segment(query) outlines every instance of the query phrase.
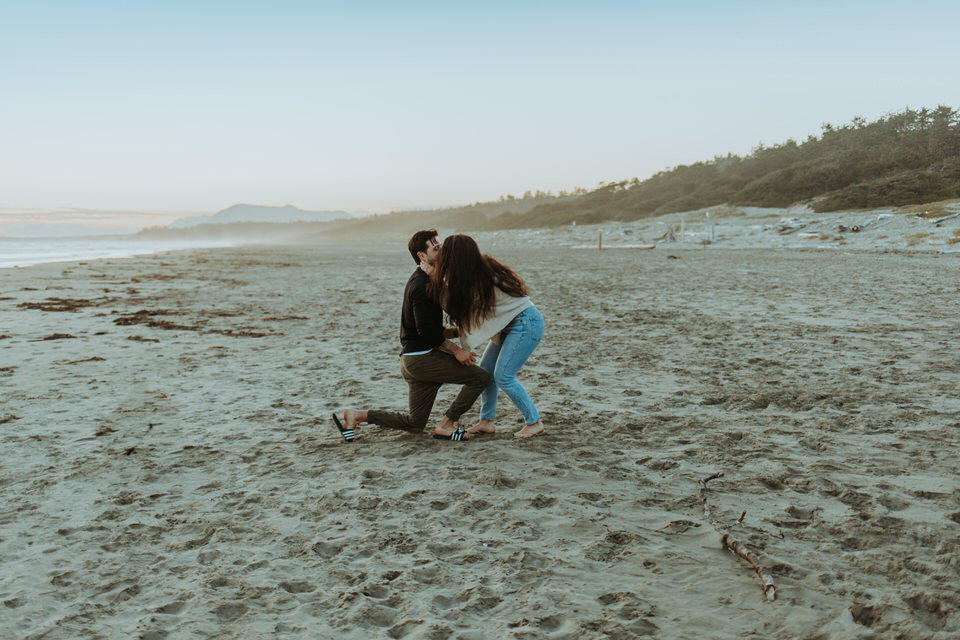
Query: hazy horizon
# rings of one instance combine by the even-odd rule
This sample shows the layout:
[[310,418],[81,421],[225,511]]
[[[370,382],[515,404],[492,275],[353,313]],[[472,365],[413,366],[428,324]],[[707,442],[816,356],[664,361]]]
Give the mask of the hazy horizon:
[[0,65],[6,97],[0,104],[3,135],[0,144],[0,226],[15,215],[31,220],[121,228],[152,226],[195,215],[208,215],[237,203],[362,212],[455,206],[538,190],[555,192],[637,177],[730,153],[746,156],[756,146],[819,135],[822,123],[845,124],[858,115],[870,120],[910,107],[960,106],[960,87],[953,83],[960,47],[952,32],[960,7],[948,1],[809,3],[794,7],[755,2],[654,4],[645,2],[549,3],[488,3],[467,8],[432,2],[393,3],[265,2],[68,2],[56,0],[5,7],[5,37],[0,44]]

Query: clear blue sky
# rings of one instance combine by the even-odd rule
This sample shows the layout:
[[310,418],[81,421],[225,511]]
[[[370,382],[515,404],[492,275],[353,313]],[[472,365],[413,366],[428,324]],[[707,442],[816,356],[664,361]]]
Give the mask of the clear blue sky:
[[165,211],[213,211],[241,202],[323,209],[386,211],[399,208],[464,204],[537,189],[552,191],[650,175],[662,169],[730,153],[747,154],[756,146],[819,135],[821,123],[845,124],[858,115],[870,120],[909,107],[960,106],[960,3],[943,1],[891,2],[612,2],[443,2],[175,1],[0,1],[0,209],[84,208]]

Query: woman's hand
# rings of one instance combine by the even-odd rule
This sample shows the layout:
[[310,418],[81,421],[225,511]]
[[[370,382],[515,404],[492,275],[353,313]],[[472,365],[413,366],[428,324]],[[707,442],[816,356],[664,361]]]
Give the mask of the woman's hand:
[[429,276],[434,272],[435,268],[434,266],[422,260],[419,264],[419,268],[426,274]]
[[468,366],[475,364],[475,361],[478,355],[462,348],[458,348],[454,353],[455,358],[459,361],[461,365]]

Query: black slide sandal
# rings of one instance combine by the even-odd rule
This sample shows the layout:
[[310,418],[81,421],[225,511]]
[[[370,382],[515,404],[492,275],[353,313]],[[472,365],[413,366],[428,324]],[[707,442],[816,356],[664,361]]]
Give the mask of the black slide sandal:
[[340,433],[347,442],[353,442],[355,438],[355,433],[353,429],[345,429],[342,424],[336,413],[333,413],[332,416],[334,422]]

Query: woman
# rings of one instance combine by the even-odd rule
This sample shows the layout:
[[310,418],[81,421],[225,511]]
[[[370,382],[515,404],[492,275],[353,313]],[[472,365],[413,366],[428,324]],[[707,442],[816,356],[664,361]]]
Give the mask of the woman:
[[492,380],[481,395],[480,421],[468,433],[495,433],[495,418],[498,389],[502,389],[522,413],[525,425],[515,436],[523,439],[544,433],[541,417],[525,389],[515,377],[539,343],[544,333],[544,319],[530,299],[524,280],[510,268],[491,257],[481,253],[475,241],[467,235],[454,235],[444,239],[440,254],[431,272],[430,292],[443,306],[452,323],[458,328],[461,345],[470,352],[489,340],[479,365],[492,375]]

